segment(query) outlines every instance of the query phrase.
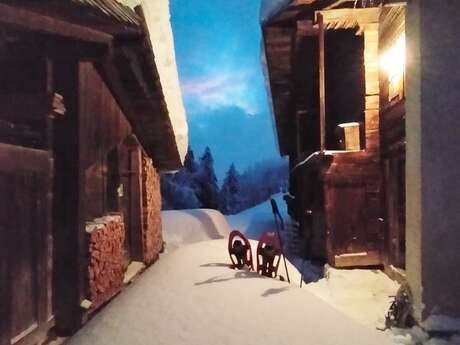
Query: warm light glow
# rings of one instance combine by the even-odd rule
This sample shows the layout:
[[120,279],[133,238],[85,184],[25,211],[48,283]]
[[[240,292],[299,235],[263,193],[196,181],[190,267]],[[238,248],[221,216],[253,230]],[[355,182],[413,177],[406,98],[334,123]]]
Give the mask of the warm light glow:
[[396,41],[392,47],[382,55],[380,60],[380,64],[382,68],[386,73],[388,77],[389,84],[388,95],[390,100],[397,96],[402,97],[404,93],[404,76],[406,59],[405,38],[404,32]]
[[390,82],[396,78],[400,78],[404,73],[406,57],[405,42],[405,34],[402,34],[395,43],[388,51],[384,53],[380,60],[380,64],[387,74],[389,78]]

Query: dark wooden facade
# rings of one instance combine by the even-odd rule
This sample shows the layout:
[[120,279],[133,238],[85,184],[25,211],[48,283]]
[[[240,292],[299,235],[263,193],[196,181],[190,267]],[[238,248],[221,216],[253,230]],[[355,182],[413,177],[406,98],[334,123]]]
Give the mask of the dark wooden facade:
[[147,200],[143,172],[147,170],[179,168],[181,164],[153,58],[141,16],[111,0],[105,0],[106,4],[113,4],[113,17],[108,16],[90,2],[81,8],[73,2],[0,1],[0,256],[0,345],[13,344],[24,345],[41,343],[54,325],[61,334],[70,334],[78,329],[94,309],[88,301],[90,247],[86,224],[113,212],[122,214],[125,232],[123,270],[132,261],[142,261],[149,265],[158,254],[146,252],[145,218]]
[[[405,269],[405,180],[406,176],[405,167],[406,132],[405,125],[405,105],[404,82],[405,76],[403,76],[402,85],[398,85],[398,89],[392,95],[389,91],[389,82],[388,77],[385,73],[381,73],[380,84],[380,117],[383,179],[385,212],[386,239],[385,243],[386,251],[385,264],[401,269]],[[383,54],[394,45],[398,38],[405,34],[405,7],[391,7],[383,10],[381,17],[381,29],[379,34],[380,48],[380,54]]]
[[[378,67],[383,39],[392,40],[387,33],[398,25],[395,20],[403,7],[349,8],[350,3],[338,3],[340,8],[323,8],[321,2],[312,2],[302,5],[292,5],[265,23],[263,28],[275,117],[281,153],[289,155],[291,163],[291,187],[288,205],[291,214],[299,223],[299,230],[305,239],[305,255],[325,261],[337,267],[375,266],[387,263],[390,254],[393,263],[401,258],[402,234],[395,240],[393,233],[401,234],[403,222],[399,203],[403,203],[404,149],[404,122],[401,113],[404,106],[401,100],[385,101],[385,82]],[[361,149],[353,151],[343,151],[336,133],[338,124],[359,122]],[[387,158],[395,149],[399,150],[396,160]]]

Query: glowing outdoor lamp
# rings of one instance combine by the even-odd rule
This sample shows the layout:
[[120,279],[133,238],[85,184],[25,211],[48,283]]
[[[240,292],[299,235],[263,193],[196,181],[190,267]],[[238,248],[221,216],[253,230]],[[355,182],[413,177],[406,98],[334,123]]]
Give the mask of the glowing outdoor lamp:
[[404,77],[406,57],[405,38],[404,32],[396,41],[391,48],[390,48],[381,56],[380,61],[380,67],[384,70],[388,77],[389,83],[389,96],[390,100],[399,95],[403,95],[404,83]]

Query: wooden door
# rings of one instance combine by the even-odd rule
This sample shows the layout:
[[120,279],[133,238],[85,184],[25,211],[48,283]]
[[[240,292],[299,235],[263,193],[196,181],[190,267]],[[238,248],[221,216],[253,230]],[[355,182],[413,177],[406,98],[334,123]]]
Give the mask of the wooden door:
[[385,161],[385,188],[387,228],[388,232],[388,243],[387,241],[388,251],[389,263],[400,268],[405,268],[405,160],[403,159],[396,158]]
[[51,209],[51,183],[52,169],[50,156],[47,151],[43,151],[4,144],[0,144],[0,279],[0,345],[21,344],[34,344],[43,338],[53,322],[52,257]]
[[330,262],[339,267],[368,266],[381,264],[381,226],[379,220],[379,199],[372,193],[368,192],[365,184],[360,185],[350,185],[330,186],[326,187],[326,222],[328,238],[328,254]]

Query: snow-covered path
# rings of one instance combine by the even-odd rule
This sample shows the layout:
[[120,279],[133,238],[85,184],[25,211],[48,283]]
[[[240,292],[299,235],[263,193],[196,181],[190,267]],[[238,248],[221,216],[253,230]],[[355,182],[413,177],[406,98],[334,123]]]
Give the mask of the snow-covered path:
[[[184,246],[164,256],[90,321],[68,344],[73,345],[153,345],[161,344],[176,345],[247,345],[251,344],[278,345],[362,345],[393,344],[387,335],[362,325],[341,313],[306,289],[300,289],[297,285],[261,277],[252,272],[230,270],[227,265],[226,239],[197,242]],[[299,277],[292,274],[293,281],[298,281]]]

